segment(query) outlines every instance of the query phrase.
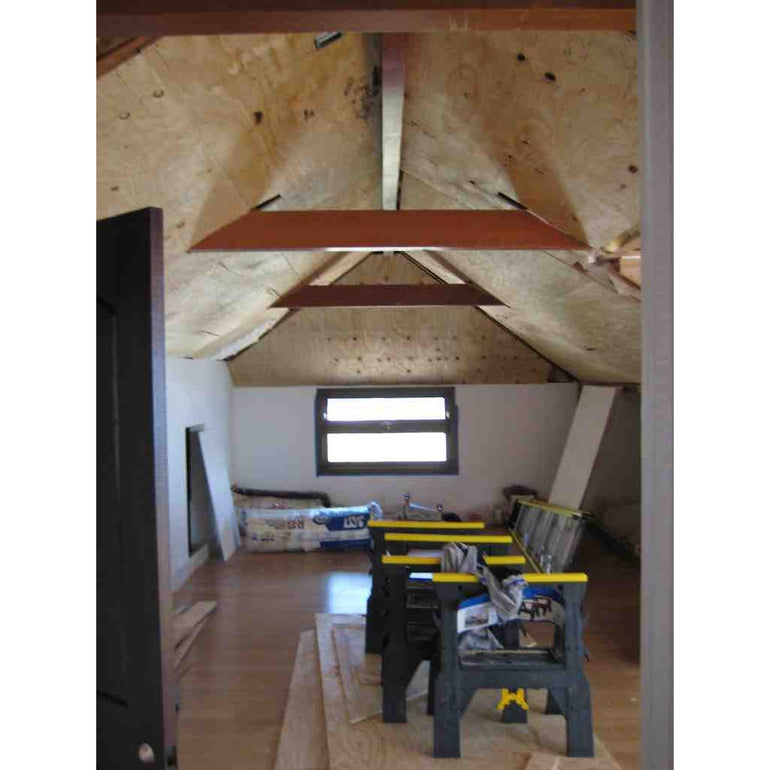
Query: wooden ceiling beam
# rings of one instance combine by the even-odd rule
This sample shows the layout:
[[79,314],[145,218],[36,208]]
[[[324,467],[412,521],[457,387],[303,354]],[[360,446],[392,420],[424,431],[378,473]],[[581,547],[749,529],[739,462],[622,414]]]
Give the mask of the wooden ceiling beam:
[[330,251],[461,250],[587,250],[587,246],[525,211],[473,210],[401,210],[397,211],[361,210],[326,211],[311,210],[266,212],[252,211],[203,239],[191,251],[241,252]]
[[395,211],[398,207],[398,198],[400,174],[405,84],[405,51],[407,36],[403,34],[384,34],[382,41],[382,209]]
[[97,56],[96,65],[96,73],[97,80],[110,72],[124,62],[136,55],[143,49],[157,41],[157,37],[138,36],[123,41],[114,47],[102,54]]
[[466,284],[438,284],[366,284],[354,285],[334,284],[326,286],[305,286],[286,295],[273,304],[273,308],[332,308],[349,307],[356,308],[401,307],[464,306],[498,306],[504,303],[480,288]]
[[309,32],[336,30],[355,32],[392,32],[483,31],[521,29],[558,30],[611,30],[626,31],[636,29],[635,0],[527,0],[356,0],[294,0],[288,4],[280,0],[230,0],[226,5],[217,0],[97,0],[97,37],[146,35],[150,36]]

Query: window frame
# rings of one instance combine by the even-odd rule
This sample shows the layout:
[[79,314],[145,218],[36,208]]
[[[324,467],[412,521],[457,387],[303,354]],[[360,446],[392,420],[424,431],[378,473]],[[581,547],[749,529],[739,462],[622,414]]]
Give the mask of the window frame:
[[[315,400],[315,430],[316,476],[401,475],[459,475],[458,426],[459,411],[456,404],[454,387],[397,387],[334,388],[317,388]],[[351,463],[330,462],[327,457],[327,436],[331,433],[402,433],[406,432],[444,432],[447,438],[447,457],[446,461],[372,462]],[[445,399],[446,415],[444,420],[388,420],[326,422],[325,415],[328,400],[336,398],[411,398],[416,397],[441,397]]]

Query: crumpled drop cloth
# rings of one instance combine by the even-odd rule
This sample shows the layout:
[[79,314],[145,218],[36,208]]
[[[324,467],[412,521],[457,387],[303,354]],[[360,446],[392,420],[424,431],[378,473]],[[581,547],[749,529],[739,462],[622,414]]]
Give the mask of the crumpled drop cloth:
[[[477,575],[488,590],[493,605],[502,623],[515,620],[518,616],[527,582],[521,575],[511,575],[500,582],[486,565],[479,569],[477,547],[449,543],[442,548],[441,567],[442,572],[464,573]],[[489,650],[502,649],[502,646],[489,627],[479,629],[474,629],[461,633],[458,642],[459,649],[466,650],[472,649]]]

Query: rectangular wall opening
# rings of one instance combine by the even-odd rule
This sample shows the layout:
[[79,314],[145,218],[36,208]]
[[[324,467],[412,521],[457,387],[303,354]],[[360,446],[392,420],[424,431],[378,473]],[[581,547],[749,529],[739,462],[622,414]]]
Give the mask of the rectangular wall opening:
[[205,471],[200,441],[200,432],[205,429],[205,425],[197,425],[186,428],[187,482],[188,536],[188,549],[191,556],[205,546],[209,546],[216,536],[214,521],[214,514]]

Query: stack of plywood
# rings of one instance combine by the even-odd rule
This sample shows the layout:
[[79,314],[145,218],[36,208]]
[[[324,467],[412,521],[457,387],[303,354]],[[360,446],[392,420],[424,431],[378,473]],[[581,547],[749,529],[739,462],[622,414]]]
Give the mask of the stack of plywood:
[[[384,724],[380,715],[379,700],[379,656],[364,655],[364,620],[363,616],[317,614],[316,629],[301,632],[280,741],[275,770],[352,770],[357,767],[372,770],[420,770],[447,766],[445,761],[432,758],[433,719],[425,714],[427,671],[422,667],[415,677],[408,695],[408,722],[404,724]],[[478,770],[480,766],[498,767],[507,770],[621,770],[597,738],[595,759],[570,759],[565,756],[565,725],[563,717],[544,715],[545,691],[530,691],[529,724],[502,724],[496,706],[500,692],[482,689],[476,693],[462,720],[462,759],[452,761],[452,770]]]

